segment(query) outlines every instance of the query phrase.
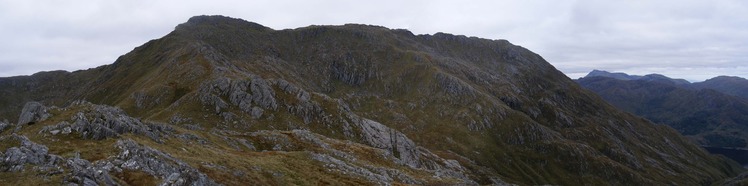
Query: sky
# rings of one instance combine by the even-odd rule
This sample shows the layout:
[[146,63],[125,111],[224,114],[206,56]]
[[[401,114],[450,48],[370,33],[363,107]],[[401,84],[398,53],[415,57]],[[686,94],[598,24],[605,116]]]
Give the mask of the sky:
[[431,34],[442,32],[491,39],[504,39],[538,53],[558,69],[571,78],[578,78],[595,69],[639,75],[655,73],[696,82],[720,75],[748,77],[748,1],[738,0],[632,0],[628,1],[612,0],[488,0],[458,1],[422,0],[405,1],[401,0],[354,1],[348,0],[291,1],[275,0],[243,1],[220,0],[204,1],[182,0],[87,0],[0,0],[0,77],[32,74],[39,71],[64,70],[71,71],[91,68],[112,63],[120,56],[150,40],[160,38],[173,30],[175,26],[196,15],[224,15],[258,23],[277,30],[317,25],[340,25],[348,23],[368,24],[409,30],[416,34]]

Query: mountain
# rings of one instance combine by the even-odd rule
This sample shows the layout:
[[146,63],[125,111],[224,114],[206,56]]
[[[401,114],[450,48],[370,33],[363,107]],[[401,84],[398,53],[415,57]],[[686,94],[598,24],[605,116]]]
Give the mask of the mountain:
[[686,85],[691,83],[684,79],[673,79],[663,75],[657,74],[650,74],[642,76],[634,75],[627,75],[629,74],[619,72],[613,73],[601,70],[594,70],[589,73],[584,77],[607,77],[622,80],[637,80],[655,82],[677,85]]
[[693,83],[692,86],[697,89],[711,89],[719,91],[726,94],[736,96],[748,100],[748,80],[744,78],[739,77],[727,76],[717,76],[719,77],[712,78],[702,82]]
[[596,70],[596,69],[592,71],[585,77],[592,77],[596,76],[607,77],[624,80],[635,80],[640,79],[644,76],[633,75],[629,75],[625,73],[615,72],[610,72],[602,70]]
[[735,147],[744,148],[748,147],[748,101],[709,89],[695,90],[671,84],[641,80],[622,80],[605,77],[587,77],[577,80],[582,86],[597,93],[610,103],[621,109],[646,118],[654,122],[669,125],[688,137],[696,141],[702,146],[717,147]]
[[150,41],[117,59],[113,64],[75,72],[41,72],[33,75],[0,79],[2,117],[13,119],[0,124],[2,146],[0,179],[9,184],[108,184],[135,185],[171,184],[180,185],[381,185],[394,184],[439,185],[511,184],[530,185],[550,184],[567,185],[706,185],[742,181],[737,175],[744,170],[733,161],[711,155],[669,127],[655,124],[615,108],[593,93],[582,88],[535,53],[504,40],[492,40],[441,33],[430,35],[415,35],[406,30],[354,24],[339,26],[312,26],[294,29],[274,30],[256,23],[220,16],[197,16],[190,19],[162,38]]

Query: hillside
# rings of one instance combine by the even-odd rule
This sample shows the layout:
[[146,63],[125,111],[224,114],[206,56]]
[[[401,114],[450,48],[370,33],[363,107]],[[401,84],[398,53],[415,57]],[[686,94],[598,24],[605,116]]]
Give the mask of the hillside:
[[[113,64],[76,72],[48,72],[27,76],[0,79],[2,117],[9,118],[0,137],[4,142],[1,180],[11,183],[51,184],[68,183],[88,183],[134,185],[150,184],[301,185],[420,184],[449,185],[497,184],[622,185],[670,185],[717,184],[744,171],[736,163],[711,155],[671,129],[618,110],[593,93],[582,88],[535,53],[504,40],[492,40],[441,33],[430,35],[415,35],[408,31],[367,25],[315,26],[284,30],[274,30],[252,22],[220,16],[196,16],[162,38],[150,41],[117,59]],[[33,159],[19,159],[11,157],[38,157]]]

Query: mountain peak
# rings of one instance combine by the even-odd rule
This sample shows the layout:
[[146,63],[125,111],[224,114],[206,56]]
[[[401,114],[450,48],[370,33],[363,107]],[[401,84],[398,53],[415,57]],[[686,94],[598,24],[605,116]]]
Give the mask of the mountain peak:
[[726,76],[722,75],[724,76],[719,76],[706,80],[707,81],[748,81],[747,79],[741,77],[733,76]]
[[188,30],[198,28],[203,28],[207,27],[209,28],[213,27],[226,28],[243,28],[253,30],[263,31],[272,30],[271,28],[264,26],[260,24],[248,21],[238,18],[234,18],[226,16],[218,15],[202,15],[190,17],[187,22],[180,24],[176,27],[176,30],[182,30],[186,29]]
[[707,80],[703,82],[699,82],[694,84],[695,87],[700,88],[705,88],[717,90],[724,93],[731,95],[740,97],[748,100],[748,80],[744,78],[740,77],[730,76],[719,76]]
[[591,71],[588,75],[584,76],[587,77],[595,77],[599,76],[604,77],[608,77],[623,80],[635,80],[640,78],[643,76],[630,75],[623,73],[618,72],[612,73],[607,71],[594,69],[596,70]]

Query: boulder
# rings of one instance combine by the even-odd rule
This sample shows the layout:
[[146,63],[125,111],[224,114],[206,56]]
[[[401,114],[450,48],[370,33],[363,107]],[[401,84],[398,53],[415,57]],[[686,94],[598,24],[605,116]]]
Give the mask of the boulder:
[[33,124],[37,122],[42,121],[46,119],[52,115],[47,112],[47,107],[38,102],[27,102],[23,108],[18,120],[18,125],[17,125],[15,130],[16,132],[20,130],[22,126],[27,125]]

